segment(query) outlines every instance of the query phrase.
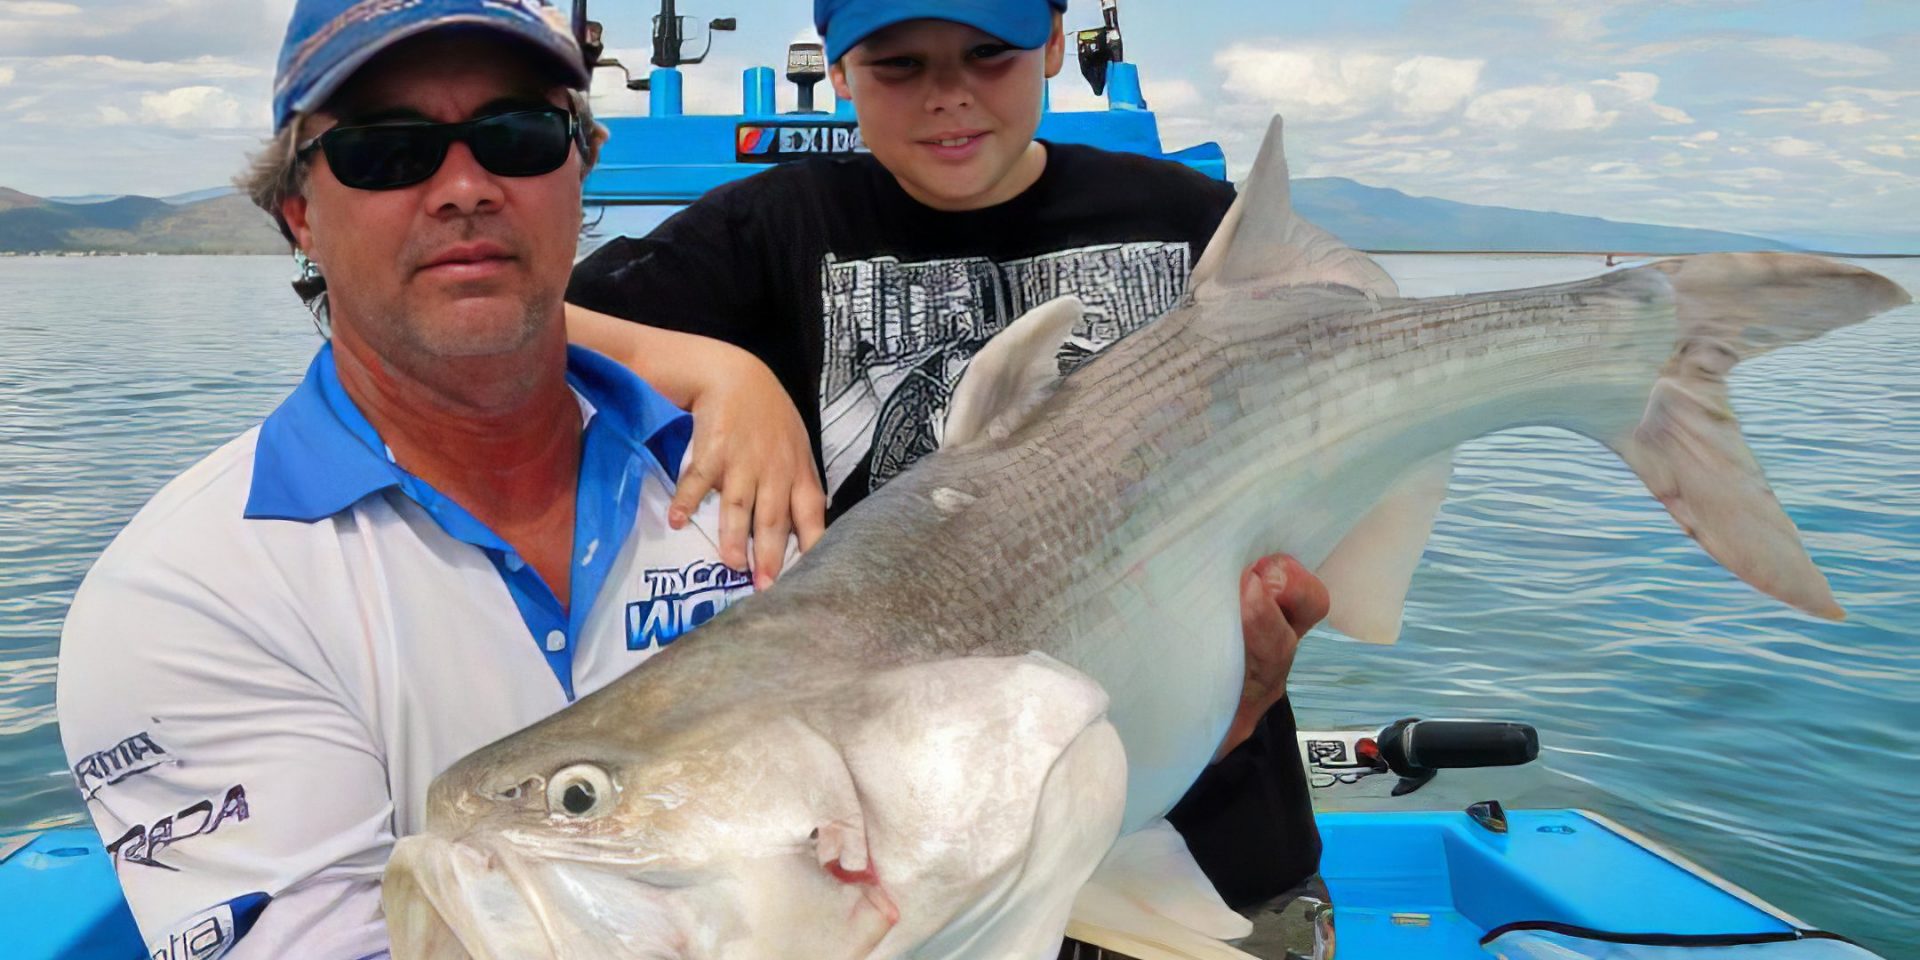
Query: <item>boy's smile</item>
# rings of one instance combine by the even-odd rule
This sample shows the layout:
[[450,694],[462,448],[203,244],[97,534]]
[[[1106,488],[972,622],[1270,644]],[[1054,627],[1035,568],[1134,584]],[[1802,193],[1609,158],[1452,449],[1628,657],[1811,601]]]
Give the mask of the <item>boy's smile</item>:
[[975,28],[951,21],[924,19],[904,22],[871,34],[832,66],[831,75],[837,94],[855,104],[863,141],[909,195],[933,208],[950,211],[980,209],[1008,201],[1037,181],[1046,164],[1045,148],[1032,140],[1040,120],[1045,81],[1059,71],[1064,54],[1064,39],[1057,14],[1050,40],[1038,49],[1019,49]]

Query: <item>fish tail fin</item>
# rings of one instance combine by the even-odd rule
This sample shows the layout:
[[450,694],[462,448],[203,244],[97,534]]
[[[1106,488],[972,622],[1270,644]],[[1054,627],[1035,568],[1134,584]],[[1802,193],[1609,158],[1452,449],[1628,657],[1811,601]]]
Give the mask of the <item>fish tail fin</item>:
[[1742,436],[1727,394],[1726,375],[1739,361],[1791,343],[1803,341],[1911,301],[1903,289],[1872,272],[1810,255],[1750,253],[1706,255],[1663,261],[1634,270],[1663,273],[1673,292],[1672,319],[1677,325],[1675,348],[1654,382],[1641,419],[1623,431],[1595,435],[1622,456],[1685,531],[1722,565],[1756,588],[1808,613],[1832,619],[1844,617],[1824,576],[1815,567]]

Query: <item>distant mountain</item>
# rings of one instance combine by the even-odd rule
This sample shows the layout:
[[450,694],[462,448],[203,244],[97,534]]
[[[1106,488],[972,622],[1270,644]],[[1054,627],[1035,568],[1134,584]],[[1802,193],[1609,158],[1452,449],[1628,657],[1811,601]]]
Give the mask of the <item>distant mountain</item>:
[[1717,231],[1617,222],[1598,218],[1463,203],[1409,195],[1392,189],[1369,186],[1343,178],[1305,178],[1292,181],[1293,205],[1303,216],[1355,247],[1368,250],[1688,253],[1753,250],[1789,250],[1795,247],[1772,239]]
[[[1304,216],[1358,248],[1372,250],[1681,253],[1738,250],[1789,250],[1797,247],[1779,240],[1725,232],[1619,222],[1604,219],[1464,203],[1410,195],[1341,178],[1308,178],[1293,181],[1293,204]],[[231,187],[217,187],[158,199],[130,196],[59,202],[0,188],[0,252],[284,253],[287,247],[269,219]]]
[[166,203],[178,205],[184,205],[231,195],[238,192],[237,188],[230,186],[221,186],[177,194],[161,198]]
[[75,252],[130,253],[262,254],[285,253],[288,247],[269,218],[230,188],[220,188],[211,199],[187,200],[177,203],[147,197],[127,196],[77,203],[43,199],[0,187],[0,253],[52,253]]
[[35,206],[45,202],[39,198],[0,186],[0,211]]

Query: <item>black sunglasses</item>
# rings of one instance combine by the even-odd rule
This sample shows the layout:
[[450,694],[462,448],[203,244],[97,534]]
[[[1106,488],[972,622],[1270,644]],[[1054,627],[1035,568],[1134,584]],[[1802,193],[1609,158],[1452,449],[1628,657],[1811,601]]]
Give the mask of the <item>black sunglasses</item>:
[[295,156],[306,162],[316,149],[324,152],[334,178],[347,187],[364,190],[391,190],[416,184],[431,178],[441,166],[452,143],[465,142],[480,166],[497,176],[526,177],[548,174],[566,164],[570,146],[579,140],[579,119],[570,111],[556,106],[494,114],[454,123],[400,122],[334,127],[298,145]]

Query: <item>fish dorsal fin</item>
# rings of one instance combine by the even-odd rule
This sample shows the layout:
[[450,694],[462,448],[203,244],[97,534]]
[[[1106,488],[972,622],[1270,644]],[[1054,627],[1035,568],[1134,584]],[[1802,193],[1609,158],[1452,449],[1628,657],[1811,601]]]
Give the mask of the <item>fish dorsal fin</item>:
[[988,341],[969,363],[952,396],[941,442],[942,447],[961,445],[984,435],[1003,436],[1022,421],[1061,377],[1056,353],[1083,315],[1083,307],[1078,297],[1062,296],[1030,310]]
[[1238,288],[1328,284],[1343,285],[1378,299],[1398,297],[1397,285],[1376,262],[1300,217],[1291,206],[1289,174],[1282,141],[1282,119],[1275,116],[1252,169],[1189,279],[1189,287],[1196,299],[1206,300]]
[[1251,955],[1220,941],[1248,936],[1253,925],[1226,905],[1194,861],[1182,837],[1164,820],[1157,820],[1141,830],[1120,838],[1076,897],[1067,930],[1068,937],[1140,960],[1251,960]]
[[1352,527],[1315,572],[1326,585],[1331,604],[1327,622],[1342,633],[1365,642],[1388,644],[1395,642],[1401,630],[1404,605],[1410,582],[1449,486],[1453,453],[1449,451],[1419,465],[1402,477],[1366,515]]

